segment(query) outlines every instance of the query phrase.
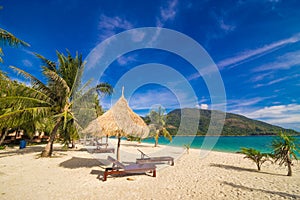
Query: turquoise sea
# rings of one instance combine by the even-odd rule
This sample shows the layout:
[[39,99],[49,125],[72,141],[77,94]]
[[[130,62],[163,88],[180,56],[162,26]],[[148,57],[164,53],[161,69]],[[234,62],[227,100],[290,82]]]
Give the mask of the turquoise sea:
[[[225,152],[239,152],[241,147],[254,148],[263,152],[271,152],[271,146],[272,140],[277,136],[218,136],[220,137],[214,136],[177,136],[172,138],[174,140],[170,143],[166,138],[162,137],[159,138],[159,144],[183,147],[186,144],[191,144],[191,148],[202,149],[206,149]],[[141,141],[147,143],[154,143],[155,142],[153,138],[149,138]],[[300,136],[295,136],[299,145],[300,143]]]

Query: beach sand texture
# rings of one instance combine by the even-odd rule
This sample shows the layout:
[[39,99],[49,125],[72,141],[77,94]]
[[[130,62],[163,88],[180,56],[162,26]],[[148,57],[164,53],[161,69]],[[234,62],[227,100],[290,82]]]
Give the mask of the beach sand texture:
[[[189,154],[184,153],[175,160],[175,166],[169,166],[165,164],[160,165],[156,178],[146,175],[136,175],[116,177],[109,176],[105,183],[101,179],[104,165],[109,163],[104,159],[109,155],[115,154],[104,154],[98,155],[88,153],[85,149],[78,146],[77,150],[62,151],[60,145],[56,144],[53,158],[37,158],[44,146],[31,146],[21,150],[16,148],[0,151],[0,199],[32,199],[106,199],[110,200],[115,199],[300,199],[300,164],[296,162],[293,167],[293,177],[286,177],[287,169],[270,163],[263,164],[261,172],[257,172],[255,164],[247,159],[243,159],[243,155],[231,153],[211,152],[204,158],[200,158],[199,150],[191,149]],[[141,144],[123,141],[121,147],[124,152],[132,152],[134,157],[138,158],[140,154],[136,149],[140,149],[145,152],[158,151],[149,144]],[[126,158],[125,153],[121,152],[123,161],[130,158]],[[178,148],[179,152],[173,151],[177,157],[182,149]],[[134,158],[131,162],[135,162]]]

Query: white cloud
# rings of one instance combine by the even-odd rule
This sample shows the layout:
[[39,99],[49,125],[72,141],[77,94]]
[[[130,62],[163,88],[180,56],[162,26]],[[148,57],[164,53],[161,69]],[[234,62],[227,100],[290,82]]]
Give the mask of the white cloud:
[[177,98],[174,98],[174,94],[168,91],[163,91],[151,90],[144,93],[139,93],[135,94],[130,98],[129,103],[132,109],[149,109],[154,105],[163,105],[161,106],[169,109],[170,108],[178,108],[178,103]]
[[272,71],[271,71],[267,73],[261,73],[256,76],[255,76],[249,80],[251,81],[249,82],[256,82],[266,79],[264,78],[273,77],[274,72]]
[[254,97],[256,98],[246,99],[242,99],[228,100],[228,104],[241,106],[243,107],[245,106],[249,106],[254,105],[262,101],[273,97]]
[[265,83],[260,83],[254,86],[254,88],[262,87],[267,86],[268,86],[279,83],[283,81],[285,81],[291,79],[298,78],[300,75],[298,74],[296,74],[292,76],[288,76],[275,79]]
[[120,56],[117,60],[119,64],[123,66],[131,62],[136,61],[136,60],[135,56]]
[[99,28],[103,28],[109,30],[124,29],[124,30],[133,28],[132,27],[132,24],[126,20],[119,17],[118,16],[114,17],[109,17],[105,15],[101,15],[99,24]]
[[291,67],[298,66],[300,65],[300,49],[299,51],[291,52],[285,54],[277,58],[275,62],[268,63],[258,67],[253,70],[254,72],[258,72],[270,70],[286,69],[290,69]]
[[183,91],[179,89],[173,89],[172,92],[168,90],[164,89],[155,89],[157,90],[152,89],[154,90],[149,90],[145,92],[138,92],[132,95],[128,100],[131,108],[134,109],[149,109],[153,107],[155,105],[160,105],[165,108],[168,109],[186,108],[190,108],[194,107],[195,103],[195,98],[186,93],[186,91]]
[[188,81],[194,80],[207,75],[212,74],[219,73],[219,71],[217,67],[215,66],[217,65],[208,65],[210,66],[203,67],[200,69],[200,73],[198,72],[195,73],[190,75],[190,77],[189,75],[187,79],[190,80]]
[[32,67],[33,66],[32,62],[27,59],[23,59],[25,60],[22,60],[23,65],[26,67]]
[[114,35],[119,32],[126,30],[132,29],[134,26],[130,22],[125,19],[123,19],[118,16],[113,17],[109,17],[105,15],[101,15],[100,18],[99,25],[98,23],[98,28],[101,32],[100,39],[103,40]]
[[287,105],[279,105],[267,107],[253,111],[254,112],[244,113],[244,115],[250,118],[262,120],[268,123],[278,125],[287,128],[298,129],[296,130],[300,131],[300,105],[296,104],[289,104]]
[[160,21],[163,23],[167,22],[169,20],[174,20],[174,19],[176,15],[176,9],[178,2],[178,0],[173,0],[168,2],[168,6],[166,7],[161,7],[160,10]]
[[[111,38],[108,40],[104,40],[120,32],[132,29],[131,34],[131,38],[133,42],[139,42],[143,40],[145,35],[146,34],[142,31],[136,30],[133,29],[134,28],[133,24],[129,21],[118,16],[110,17],[103,14],[102,14],[99,21],[98,28],[100,32],[99,38],[102,43],[102,44],[93,49],[88,56],[86,62],[87,60],[86,69],[88,69],[89,70],[97,66],[97,62],[102,59],[104,54],[107,53],[107,46],[109,46],[112,41],[115,41],[115,38]],[[126,64],[125,59],[125,57],[119,57],[118,62],[122,65]],[[103,65],[104,65],[111,64],[104,61]]]
[[300,32],[292,37],[269,44],[259,48],[246,51],[245,51],[234,57],[228,58],[218,62],[217,66],[222,69],[225,67],[232,66],[230,67],[236,66],[243,63],[251,60],[255,58],[259,57],[277,49],[281,48],[286,45],[289,44],[295,43],[300,41]]
[[132,41],[135,42],[140,42],[144,39],[145,33],[145,32],[134,29],[134,30],[131,31],[132,37]]
[[221,29],[225,31],[226,32],[231,32],[231,31],[235,30],[236,27],[234,25],[226,24],[225,23],[223,19],[220,19],[218,22]]
[[269,2],[273,2],[277,3],[281,1],[282,0],[268,0]]
[[[176,13],[177,8],[178,0],[172,0],[170,1],[169,1],[166,7],[160,7],[160,14],[156,19],[156,26],[159,27],[164,27],[164,26],[166,22],[174,20],[176,16],[177,12]],[[152,38],[150,42],[150,47],[156,41],[160,34],[160,29],[157,29],[156,33],[155,34]]]
[[281,78],[275,79],[266,83],[261,83],[254,86],[254,88],[262,87],[267,86],[269,86],[280,82],[284,81],[288,79],[290,79],[290,78],[288,75],[287,77],[283,77]]
[[199,105],[200,104],[196,105],[196,108],[201,109],[207,110],[208,108],[208,104],[201,104]]
[[[269,97],[256,97],[248,99],[231,99],[227,100],[227,109],[229,112],[236,113],[244,115],[245,109],[252,107],[267,99],[275,98],[273,97],[275,96],[271,96]],[[246,113],[248,113],[247,111]]]

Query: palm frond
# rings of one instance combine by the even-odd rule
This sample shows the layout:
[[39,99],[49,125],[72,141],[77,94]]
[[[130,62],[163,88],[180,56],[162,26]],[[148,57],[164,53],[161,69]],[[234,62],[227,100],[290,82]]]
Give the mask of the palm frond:
[[17,38],[12,34],[9,32],[5,30],[0,28],[0,41],[3,45],[7,45],[11,46],[16,47],[20,45],[27,47],[31,46],[27,43]]
[[[67,84],[65,80],[61,77],[56,72],[49,69],[45,67],[41,67],[43,68],[43,73],[48,79],[48,83],[53,86],[58,90],[63,93],[61,96],[62,97],[66,97],[70,95],[70,89]],[[57,96],[57,95],[58,94],[54,95]]]
[[111,95],[113,92],[113,87],[108,83],[100,83],[96,86],[96,90],[100,96],[100,93],[107,94],[107,95]]
[[7,96],[5,97],[0,97],[0,108],[5,109],[5,108],[9,108],[11,109],[15,107],[18,109],[25,107],[40,106],[51,106],[51,103],[50,103],[46,101],[34,98],[21,96]]
[[[89,80],[80,87],[82,88],[78,89],[79,90],[75,93],[78,94],[86,93],[83,91],[90,90],[90,88],[88,88],[90,85],[92,81],[91,79]],[[95,88],[92,89],[95,91]]]
[[43,83],[38,79],[29,73],[28,73],[25,71],[14,66],[10,66],[11,70],[12,69],[19,74],[20,74],[25,78],[30,80],[33,88],[34,88],[39,91],[41,91],[41,92],[50,96],[52,95],[53,97],[53,91],[51,90]]
[[38,90],[32,87],[26,86],[27,85],[17,83],[17,87],[18,89],[15,93],[15,95],[20,96],[28,97],[33,98],[50,103],[54,104],[55,103],[52,98],[51,98],[46,94],[41,91]]
[[36,120],[40,119],[47,116],[51,113],[51,108],[47,107],[33,107],[15,110],[10,112],[5,113],[1,115],[0,116],[0,127],[11,127],[11,128],[19,126],[21,124],[27,123],[31,123]]
[[52,61],[37,53],[34,53],[34,55],[40,59],[41,59],[41,60],[46,66],[48,68],[53,71],[54,71],[58,70],[56,68],[56,63]]
[[85,63],[82,63],[82,61],[79,61],[77,70],[76,71],[76,72],[73,82],[71,89],[71,91],[72,97],[76,91],[77,94],[78,90],[78,89],[81,85],[81,79],[83,72]]
[[3,63],[3,60],[1,56],[3,56],[4,55],[1,47],[0,48],[0,63]]
[[172,138],[173,139],[171,134],[168,132],[166,128],[163,128],[162,131],[163,136],[169,140],[171,142],[172,142]]

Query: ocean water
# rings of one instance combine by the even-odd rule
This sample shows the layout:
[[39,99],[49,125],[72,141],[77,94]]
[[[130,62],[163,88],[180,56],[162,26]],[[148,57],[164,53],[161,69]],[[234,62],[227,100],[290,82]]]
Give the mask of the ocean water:
[[[214,136],[177,136],[173,138],[172,142],[163,137],[159,137],[159,144],[183,147],[186,144],[191,144],[191,148],[201,149],[205,149],[224,152],[239,152],[241,147],[254,148],[268,154],[272,151],[271,147],[272,141],[278,136],[218,136],[220,137]],[[141,142],[150,143],[155,143],[155,140],[152,138],[147,138]],[[299,145],[300,143],[300,136],[295,136]]]

